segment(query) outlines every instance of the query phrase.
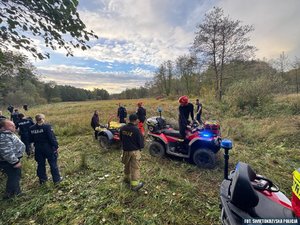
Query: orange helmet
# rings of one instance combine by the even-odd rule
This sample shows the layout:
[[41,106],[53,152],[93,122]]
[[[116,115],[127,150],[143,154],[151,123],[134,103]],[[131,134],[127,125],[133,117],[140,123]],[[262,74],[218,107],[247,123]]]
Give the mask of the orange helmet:
[[138,102],[137,105],[139,107],[141,107],[143,103],[144,102]]
[[181,96],[178,100],[179,103],[183,105],[184,105],[188,104],[189,100],[187,96]]

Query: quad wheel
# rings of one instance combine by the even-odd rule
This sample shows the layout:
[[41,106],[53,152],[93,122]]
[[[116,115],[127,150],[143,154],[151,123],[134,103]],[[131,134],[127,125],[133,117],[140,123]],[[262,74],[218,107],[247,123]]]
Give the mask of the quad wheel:
[[98,138],[101,149],[102,147],[105,151],[106,150],[110,149],[111,145],[110,147],[110,143],[108,137],[103,135],[100,135]]
[[165,154],[165,150],[164,146],[160,143],[156,141],[154,141],[150,144],[149,148],[149,152],[151,156],[158,157],[162,158]]
[[201,168],[212,169],[215,167],[216,163],[216,158],[215,153],[208,149],[202,148],[196,150],[193,155],[193,160],[196,165]]

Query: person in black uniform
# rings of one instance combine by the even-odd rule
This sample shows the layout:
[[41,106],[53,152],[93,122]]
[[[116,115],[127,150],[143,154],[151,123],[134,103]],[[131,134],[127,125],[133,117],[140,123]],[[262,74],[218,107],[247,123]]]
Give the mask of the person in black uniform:
[[98,137],[98,130],[97,132],[96,127],[100,126],[99,117],[99,115],[98,110],[95,110],[91,120],[91,127],[92,127],[94,131],[94,136],[96,141]]
[[144,125],[144,123],[146,119],[146,109],[141,105],[144,103],[140,102],[136,105],[138,106],[136,114],[138,118],[139,122],[138,123],[138,127],[144,137],[145,134]]
[[190,122],[189,120],[189,116],[191,116],[191,119],[194,120],[194,108],[193,104],[189,103],[189,100],[187,96],[181,96],[178,101],[179,101],[180,104],[179,109],[179,125],[180,133],[183,139],[187,138],[186,137],[186,131],[187,127]]
[[126,183],[130,183],[132,190],[137,191],[143,187],[144,183],[140,181],[140,168],[141,150],[144,146],[144,142],[143,137],[140,132],[137,126],[138,122],[137,114],[133,114],[129,116],[129,123],[120,129],[120,139],[122,143],[123,153],[122,158],[122,162],[124,165],[124,180]]
[[25,115],[21,113],[17,116],[19,116],[19,120],[15,128],[19,130],[19,134],[21,138],[21,141],[25,144],[26,148],[26,153],[28,157],[29,157],[31,153],[30,144],[30,127],[34,124],[32,120],[25,118]]
[[19,113],[18,109],[14,109],[14,111],[11,115],[11,119],[14,123],[16,126],[19,120],[19,115],[18,117]]
[[126,123],[126,120],[125,120],[127,116],[127,112],[125,106],[124,106],[120,103],[119,102],[119,107],[117,112],[117,116],[119,119],[119,123]]
[[14,109],[15,108],[11,105],[9,105],[7,109],[10,113],[11,115],[13,113]]
[[35,118],[37,123],[30,127],[30,140],[34,143],[35,149],[35,159],[38,165],[37,168],[37,175],[39,178],[40,185],[44,183],[48,180],[46,172],[46,158],[50,166],[50,170],[52,175],[52,179],[55,184],[58,184],[63,179],[60,175],[57,163],[58,153],[58,147],[59,149],[58,143],[52,128],[49,124],[45,124],[45,117],[42,113],[35,116]]

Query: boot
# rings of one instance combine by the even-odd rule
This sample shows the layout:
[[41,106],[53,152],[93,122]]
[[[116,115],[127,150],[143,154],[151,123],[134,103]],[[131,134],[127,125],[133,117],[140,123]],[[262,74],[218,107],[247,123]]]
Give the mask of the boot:
[[131,190],[136,191],[137,191],[143,187],[144,185],[144,183],[142,182],[135,181],[131,181]]

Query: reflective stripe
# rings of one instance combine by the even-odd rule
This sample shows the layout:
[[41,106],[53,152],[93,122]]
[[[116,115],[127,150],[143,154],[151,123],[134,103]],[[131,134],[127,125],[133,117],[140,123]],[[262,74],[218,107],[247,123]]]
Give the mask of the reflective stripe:
[[293,184],[292,189],[293,193],[297,196],[298,199],[300,199],[300,175],[299,168],[297,171],[296,169],[293,173]]
[[131,186],[137,186],[139,183],[139,181],[131,181]]

